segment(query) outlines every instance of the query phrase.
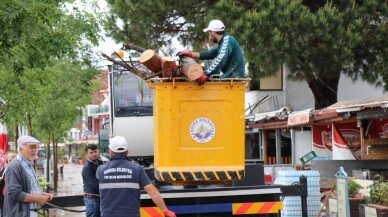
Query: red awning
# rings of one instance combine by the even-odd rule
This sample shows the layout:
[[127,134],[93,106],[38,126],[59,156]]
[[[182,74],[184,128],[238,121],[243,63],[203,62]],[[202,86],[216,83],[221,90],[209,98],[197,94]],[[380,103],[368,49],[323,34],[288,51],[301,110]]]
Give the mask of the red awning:
[[310,121],[310,113],[312,109],[307,109],[305,110],[292,112],[288,117],[288,123],[287,121],[288,126],[294,126],[306,124]]

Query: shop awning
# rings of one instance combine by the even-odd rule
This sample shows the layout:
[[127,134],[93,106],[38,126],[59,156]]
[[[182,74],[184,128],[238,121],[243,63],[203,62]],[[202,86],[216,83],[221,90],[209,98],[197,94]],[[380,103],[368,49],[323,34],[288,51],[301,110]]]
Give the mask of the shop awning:
[[288,107],[284,107],[278,110],[269,112],[254,114],[254,116],[253,121],[257,121],[268,120],[275,118],[279,120],[285,120],[288,116],[290,114],[290,110]]
[[308,123],[310,120],[310,113],[312,109],[307,109],[305,110],[292,112],[290,115],[289,113],[287,125],[289,126],[293,126],[302,125]]
[[328,109],[335,110],[340,113],[349,112],[361,111],[365,109],[378,108],[387,108],[388,106],[388,95],[385,95],[377,97],[358,100],[340,101],[326,108]]

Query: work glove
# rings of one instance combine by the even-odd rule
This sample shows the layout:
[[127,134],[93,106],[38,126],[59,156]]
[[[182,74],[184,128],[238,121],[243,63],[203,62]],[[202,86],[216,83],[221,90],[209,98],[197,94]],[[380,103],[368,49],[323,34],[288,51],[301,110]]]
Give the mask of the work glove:
[[174,212],[167,210],[163,212],[166,217],[176,217],[176,214]]
[[198,79],[197,77],[196,82],[199,84],[197,85],[202,85],[206,82],[207,78],[208,77],[204,74],[202,74]]
[[188,57],[192,57],[193,53],[192,51],[181,51],[177,53],[177,56],[181,57],[186,56]]

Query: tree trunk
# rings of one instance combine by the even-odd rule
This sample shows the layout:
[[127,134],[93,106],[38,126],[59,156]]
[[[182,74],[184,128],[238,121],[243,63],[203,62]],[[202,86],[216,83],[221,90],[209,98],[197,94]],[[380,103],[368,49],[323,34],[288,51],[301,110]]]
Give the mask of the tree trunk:
[[32,123],[31,116],[28,112],[26,115],[27,125],[27,127],[28,135],[32,136]]
[[331,78],[325,78],[325,77],[321,75],[317,76],[314,80],[309,81],[308,84],[314,96],[315,100],[315,109],[321,109],[331,105],[337,102],[337,98],[338,86],[340,76],[338,73],[338,76]]
[[17,141],[19,137],[18,125],[19,124],[15,123],[14,128],[15,141],[14,145],[15,143],[15,149],[13,150],[18,150],[18,148]]
[[162,69],[162,60],[161,58],[155,51],[151,50],[147,50],[143,52],[140,57],[140,63],[142,63],[147,68],[154,73],[157,73],[161,71]]
[[58,184],[58,167],[57,156],[58,158],[57,153],[57,143],[55,141],[54,136],[54,132],[52,137],[53,151],[53,174],[54,188],[54,192],[57,192]]
[[49,133],[48,140],[48,141],[45,147],[46,147],[45,153],[46,159],[46,182],[49,183],[50,183],[50,160],[49,162],[50,156],[50,149],[51,137],[51,133]]
[[182,57],[181,60],[181,71],[184,75],[187,78],[191,80],[195,80],[200,77],[203,73],[203,69],[202,66],[193,59],[189,57]]
[[162,60],[162,73],[163,77],[169,77],[173,74],[175,74],[177,70],[177,66],[176,63],[175,58],[171,57],[163,57]]

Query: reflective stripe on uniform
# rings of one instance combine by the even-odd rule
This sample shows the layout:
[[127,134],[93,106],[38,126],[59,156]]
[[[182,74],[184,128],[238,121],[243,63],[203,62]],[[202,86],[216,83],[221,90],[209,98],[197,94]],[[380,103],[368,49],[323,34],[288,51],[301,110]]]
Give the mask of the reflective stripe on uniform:
[[137,183],[101,183],[100,185],[99,183],[99,188],[102,189],[108,189],[123,188],[140,189],[140,185]]
[[221,47],[217,56],[212,62],[212,63],[208,69],[207,69],[205,73],[208,74],[212,72],[212,71],[216,69],[216,68],[220,63],[224,57],[228,48],[229,35],[225,35],[225,37],[223,39],[222,47]]

